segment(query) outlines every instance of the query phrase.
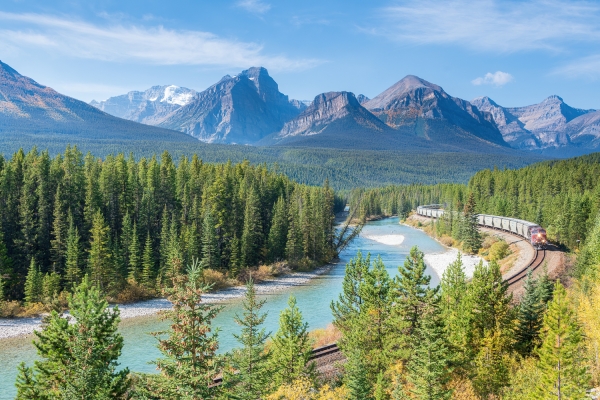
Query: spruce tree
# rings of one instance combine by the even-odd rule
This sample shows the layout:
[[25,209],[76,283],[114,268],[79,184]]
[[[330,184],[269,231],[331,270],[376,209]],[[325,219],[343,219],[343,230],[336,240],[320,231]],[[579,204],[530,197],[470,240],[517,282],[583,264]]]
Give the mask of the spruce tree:
[[34,259],[31,259],[31,262],[28,271],[25,283],[25,303],[30,304],[42,301],[43,291],[43,275],[39,268]]
[[112,276],[112,255],[109,246],[109,238],[108,233],[109,229],[100,211],[96,211],[93,217],[92,226],[90,233],[90,246],[88,260],[88,266],[91,282],[104,293],[108,292]]
[[393,312],[400,325],[402,321],[406,324],[405,334],[410,336],[419,327],[420,319],[425,305],[429,302],[431,298],[437,294],[439,288],[429,288],[431,276],[426,274],[426,266],[423,259],[424,255],[415,245],[411,250],[403,265],[398,268],[399,274],[396,278],[395,283],[396,283],[395,306]]
[[129,253],[128,274],[128,280],[136,283],[140,283],[141,279],[141,265],[140,248],[139,237],[137,231],[137,225],[135,222],[133,226],[131,240],[128,253]]
[[348,390],[348,398],[359,400],[369,400],[373,399],[373,386],[371,381],[368,376],[368,370],[364,363],[364,356],[361,352],[357,351],[347,356],[347,361],[344,365],[344,382]]
[[73,289],[78,285],[82,275],[81,267],[82,257],[80,243],[80,238],[78,229],[74,224],[72,214],[69,214],[69,227],[67,235],[65,271],[65,278],[67,289]]
[[64,317],[55,311],[46,319],[41,332],[35,331],[37,338],[34,342],[41,360],[35,362],[33,368],[21,364],[16,384],[18,389],[17,399],[95,399],[102,400],[127,398],[131,386],[128,369],[117,371],[119,357],[123,346],[123,337],[118,333],[119,313],[118,308],[111,310],[100,292],[86,277],[77,288],[73,296],[69,296],[69,309],[75,323],[69,323],[70,317]]
[[469,300],[467,280],[460,253],[459,252],[457,259],[448,266],[444,272],[441,280],[440,289],[440,309],[441,315],[448,337],[449,344],[455,357],[452,363],[455,367],[466,368],[472,357],[471,338],[471,327],[470,325],[472,308]]
[[203,268],[217,268],[219,265],[219,257],[217,236],[215,230],[215,224],[212,213],[211,211],[207,211],[204,216],[202,231],[202,258],[201,263]]
[[9,291],[5,286],[10,278],[13,272],[13,264],[11,259],[8,255],[8,252],[5,244],[3,240],[4,236],[0,228],[0,291],[2,292],[0,297],[0,301],[8,299],[8,295]]
[[542,375],[537,390],[537,398],[542,399],[554,398],[559,399],[583,399],[585,395],[585,390],[588,379],[587,369],[583,360],[583,336],[581,327],[567,297],[566,289],[557,280],[554,290],[554,298],[548,305],[548,309],[544,317],[543,328],[541,337],[542,343],[537,352],[539,359],[538,366]]
[[413,355],[407,367],[408,373],[408,381],[412,383],[412,392],[417,398],[430,400],[449,399],[452,393],[447,387],[450,377],[449,365],[452,359],[439,309],[435,301],[426,305],[421,318],[421,322],[415,334],[416,342]]
[[304,255],[303,250],[301,223],[300,213],[298,201],[299,201],[297,194],[295,192],[288,210],[288,229],[285,253],[288,261],[292,262],[296,262],[302,259]]
[[541,328],[542,320],[545,309],[545,305],[540,297],[538,289],[539,282],[534,279],[532,275],[532,271],[528,270],[524,288],[525,292],[517,308],[517,317],[515,329],[515,337],[516,347],[523,356],[528,356],[538,344],[539,333]]
[[251,278],[247,281],[245,298],[242,304],[244,311],[242,317],[236,314],[234,318],[235,322],[242,327],[241,334],[233,334],[242,347],[233,351],[231,358],[231,367],[237,372],[223,378],[229,395],[236,399],[242,399],[253,400],[261,397],[270,381],[270,371],[268,367],[269,353],[264,353],[265,342],[270,335],[262,326],[268,314],[260,312],[267,300],[257,300],[254,283]]
[[212,386],[213,380],[221,369],[221,359],[216,353],[218,346],[218,329],[213,331],[212,322],[222,308],[202,302],[202,295],[209,289],[202,282],[202,269],[199,262],[195,261],[189,266],[186,274],[175,277],[174,287],[162,291],[173,305],[173,309],[162,312],[162,317],[171,321],[171,328],[167,331],[153,333],[158,339],[158,348],[164,356],[155,362],[160,374],[146,375],[140,389],[141,394],[150,398],[169,399],[200,399],[215,398],[221,388]]
[[478,226],[478,218],[475,209],[476,205],[473,191],[471,192],[467,201],[464,207],[460,238],[463,242],[463,249],[471,253],[476,253],[481,246],[482,241]]
[[241,242],[241,253],[242,265],[245,267],[256,265],[260,259],[262,243],[262,225],[260,211],[260,200],[253,186],[251,187],[246,201],[246,205],[244,215],[244,221]]
[[282,260],[285,256],[285,249],[287,240],[288,220],[286,213],[286,205],[283,196],[280,196],[274,206],[273,211],[273,216],[268,238],[268,250],[269,260],[273,262],[275,261]]
[[152,241],[149,233],[148,232],[146,239],[142,259],[142,271],[140,279],[140,283],[146,288],[149,289],[153,288],[154,276],[154,267],[155,265],[154,254],[152,246]]
[[65,265],[65,259],[67,247],[67,242],[66,244],[67,236],[68,223],[63,206],[63,200],[61,194],[60,185],[56,192],[54,203],[52,239],[51,238],[52,269],[57,272],[63,272]]
[[295,296],[290,296],[288,302],[288,307],[280,313],[279,326],[278,330],[273,338],[271,354],[271,370],[273,371],[271,382],[275,389],[283,384],[291,384],[297,379],[303,377],[312,378],[314,373],[314,363],[309,363],[309,359],[312,351],[310,340],[308,336],[308,323],[303,321],[302,313],[297,306]]
[[480,262],[475,268],[469,287],[469,300],[472,308],[471,315],[471,332],[473,336],[472,348],[477,351],[479,343],[485,336],[496,329],[500,329],[504,335],[512,336],[512,332],[508,332],[512,329],[512,317],[510,304],[512,300],[512,296],[508,291],[508,285],[502,278],[499,265],[493,261],[486,265]]

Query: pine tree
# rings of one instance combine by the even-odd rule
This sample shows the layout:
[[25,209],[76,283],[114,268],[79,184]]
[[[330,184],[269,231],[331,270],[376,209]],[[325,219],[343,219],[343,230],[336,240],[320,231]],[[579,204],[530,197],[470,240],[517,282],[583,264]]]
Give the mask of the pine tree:
[[503,335],[512,337],[512,318],[510,305],[512,298],[508,291],[508,285],[502,278],[499,265],[493,261],[486,265],[480,262],[475,268],[471,282],[469,286],[469,301],[472,308],[471,315],[471,330],[473,337],[473,341],[471,345],[474,350],[478,351],[479,342],[487,335],[491,332],[497,329],[501,330]]
[[107,293],[111,284],[112,272],[112,256],[109,245],[108,228],[100,211],[98,211],[94,214],[92,228],[90,234],[90,245],[88,261],[88,266],[91,282],[103,292]]
[[396,320],[406,322],[405,334],[410,336],[419,326],[423,309],[433,296],[437,294],[439,288],[429,288],[431,276],[426,275],[426,266],[423,259],[424,255],[415,245],[410,251],[409,255],[402,266],[398,268],[399,274],[396,278],[396,292],[395,296],[396,304],[393,310]]
[[140,279],[140,282],[145,288],[150,289],[153,287],[154,277],[154,269],[155,263],[152,245],[152,241],[149,233],[148,232],[146,239],[142,259],[142,271]]
[[202,231],[202,258],[201,263],[204,268],[217,268],[219,265],[219,261],[218,242],[216,233],[214,220],[211,212],[207,211],[204,217]]
[[256,265],[261,258],[262,236],[262,227],[260,211],[260,200],[254,188],[251,187],[246,201],[246,205],[244,215],[244,220],[243,231],[241,239],[241,253],[242,265],[246,267]]
[[0,228],[0,293],[0,301],[7,300],[9,290],[5,289],[5,286],[13,273],[12,262],[11,258],[8,256],[8,252],[5,244],[3,240],[4,236]]
[[60,185],[57,189],[54,202],[53,223],[53,227],[51,243],[51,249],[53,270],[57,272],[62,272],[65,265],[65,260],[67,244],[66,242],[67,236],[67,223],[68,223],[63,207],[63,200],[61,194]]
[[450,371],[448,367],[451,361],[452,356],[447,343],[446,334],[437,304],[433,302],[427,304],[423,312],[420,325],[415,334],[417,341],[412,358],[408,364],[408,379],[413,385],[412,393],[418,398],[430,400],[449,399],[452,393],[447,386],[450,379]]
[[373,386],[368,376],[368,371],[364,363],[364,355],[360,352],[356,352],[351,354],[347,357],[347,361],[344,365],[344,382],[348,390],[348,398],[359,400],[369,400],[373,399]]
[[476,253],[481,246],[482,240],[478,228],[478,219],[475,210],[476,205],[473,191],[471,192],[467,202],[464,207],[461,233],[460,235],[463,242],[463,249],[471,253]]
[[164,356],[155,362],[159,371],[158,375],[147,375],[140,391],[142,395],[147,394],[150,398],[173,399],[204,399],[216,397],[219,391],[219,387],[210,386],[221,367],[221,361],[216,352],[218,348],[218,330],[214,331],[211,324],[222,308],[202,302],[202,296],[208,288],[202,285],[202,268],[197,261],[188,267],[187,274],[176,277],[174,287],[163,291],[174,308],[162,312],[162,317],[171,321],[171,330],[153,333],[159,341],[158,348]]
[[515,340],[517,348],[522,355],[528,356],[538,344],[539,333],[541,328],[542,320],[545,309],[545,305],[540,297],[538,289],[539,282],[534,279],[532,275],[532,271],[528,270],[524,288],[525,293],[517,308],[517,317],[515,331]]
[[441,316],[448,336],[448,341],[454,355],[453,366],[461,368],[467,368],[472,357],[471,338],[471,328],[470,324],[471,316],[471,306],[469,301],[467,280],[460,253],[459,252],[457,259],[448,266],[444,272],[441,280],[440,307]]
[[72,214],[69,214],[69,227],[67,235],[65,270],[65,278],[67,289],[73,289],[78,285],[82,275],[81,266],[82,257],[80,243],[80,238],[78,229],[74,224]]
[[60,292],[61,286],[61,276],[55,272],[44,274],[42,278],[42,295],[41,297],[45,303],[51,303],[53,299],[57,297]]
[[288,230],[285,253],[288,261],[292,262],[296,262],[302,259],[304,255],[303,251],[302,236],[301,224],[298,195],[295,192],[288,208]]
[[278,260],[282,260],[285,256],[285,250],[287,239],[287,231],[288,219],[286,213],[286,205],[283,196],[280,196],[274,206],[273,211],[273,216],[268,238],[268,246],[269,260],[273,262]]
[[30,265],[26,279],[25,286],[25,303],[30,304],[42,301],[43,289],[43,275],[40,270],[34,259],[31,259]]
[[290,296],[288,302],[288,307],[280,313],[279,325],[279,329],[273,338],[271,356],[272,383],[275,389],[283,384],[291,384],[297,379],[303,377],[312,377],[314,373],[314,363],[309,363],[309,359],[311,354],[312,349],[308,335],[308,324],[303,321],[302,313],[297,306],[295,296]]
[[548,305],[548,309],[544,317],[543,328],[541,338],[543,342],[537,351],[539,358],[538,367],[542,373],[537,394],[539,399],[555,398],[560,399],[583,399],[585,395],[585,390],[588,377],[587,369],[582,359],[583,336],[582,331],[576,316],[569,303],[565,289],[558,280],[554,289],[554,298]]
[[139,237],[137,231],[137,225],[138,224],[134,223],[132,233],[131,240],[128,253],[129,253],[128,274],[128,280],[136,283],[140,283],[141,279],[140,256],[140,248]]
[[509,383],[509,355],[508,351],[511,346],[509,338],[500,326],[485,332],[485,336],[481,340],[479,344],[479,350],[474,360],[474,368],[472,380],[474,389],[481,399],[499,398],[503,390]]
[[236,399],[242,399],[253,400],[261,397],[270,381],[270,373],[268,366],[269,354],[264,352],[265,342],[270,335],[262,326],[268,314],[260,312],[267,300],[257,300],[254,283],[250,277],[246,285],[245,299],[242,304],[244,311],[243,316],[236,315],[233,320],[242,327],[241,335],[234,334],[235,338],[243,347],[234,351],[231,358],[231,367],[238,372],[225,377],[225,384],[230,395]]
[[69,309],[75,323],[69,324],[70,317],[64,317],[53,311],[44,324],[41,332],[35,332],[37,338],[34,342],[41,360],[36,361],[33,368],[21,365],[17,382],[18,393],[16,399],[46,399],[51,398],[74,399],[82,398],[99,400],[127,398],[131,383],[128,369],[116,371],[123,344],[123,337],[118,333],[119,313],[118,308],[111,310],[98,289],[86,277],[78,287],[74,295],[69,297]]

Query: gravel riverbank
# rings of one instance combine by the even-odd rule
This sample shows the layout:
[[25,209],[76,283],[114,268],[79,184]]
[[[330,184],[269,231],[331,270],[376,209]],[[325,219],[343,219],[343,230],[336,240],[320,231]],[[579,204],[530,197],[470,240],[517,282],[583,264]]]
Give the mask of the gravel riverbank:
[[[329,271],[334,264],[329,264],[309,272],[296,272],[280,276],[271,280],[264,281],[256,284],[256,290],[258,294],[267,294],[276,292],[297,286],[303,285],[312,279]],[[41,326],[41,318],[0,318],[0,340],[8,338],[32,334],[34,330],[39,330]],[[122,320],[132,318],[151,315],[155,314],[162,310],[170,309],[172,304],[163,298],[149,300],[127,304],[119,304],[120,314]],[[244,286],[237,286],[205,294],[203,297],[206,302],[211,303],[216,303],[242,297],[244,296],[246,290]]]

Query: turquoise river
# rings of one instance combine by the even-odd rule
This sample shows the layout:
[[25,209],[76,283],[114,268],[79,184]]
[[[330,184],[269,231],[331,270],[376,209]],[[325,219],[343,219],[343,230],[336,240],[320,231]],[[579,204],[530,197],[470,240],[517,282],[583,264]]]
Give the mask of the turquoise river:
[[[294,294],[305,319],[309,325],[309,329],[324,328],[332,321],[330,303],[337,298],[341,291],[345,265],[360,250],[363,254],[371,253],[372,257],[380,256],[391,275],[396,275],[398,266],[402,264],[411,247],[417,245],[425,254],[445,252],[444,247],[420,231],[397,223],[399,218],[389,218],[379,221],[369,222],[364,228],[360,236],[343,251],[338,262],[326,273],[315,278],[303,285],[266,295],[267,302],[264,309],[269,313],[265,323],[268,331],[276,332],[277,328],[279,312],[285,308],[289,294]],[[120,359],[121,367],[128,367],[131,371],[154,372],[156,368],[148,362],[160,357],[155,338],[148,333],[165,329],[168,324],[159,320],[157,316],[147,316],[123,320],[120,329],[125,341],[123,351]],[[18,364],[23,361],[31,365],[36,358],[35,349],[31,343],[32,336],[0,340],[0,400],[11,399],[17,394],[14,386]],[[214,325],[219,327],[220,352],[226,352],[237,346],[232,334],[240,330],[233,320],[234,315],[241,312],[241,298],[222,303],[226,306],[215,320]],[[438,284],[439,278],[433,270],[429,270],[433,285]]]

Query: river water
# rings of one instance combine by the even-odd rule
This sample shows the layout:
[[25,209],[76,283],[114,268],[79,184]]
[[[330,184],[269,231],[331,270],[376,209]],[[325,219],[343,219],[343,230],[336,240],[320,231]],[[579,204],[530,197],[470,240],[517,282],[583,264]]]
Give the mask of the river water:
[[[360,250],[365,255],[370,252],[373,259],[379,255],[392,276],[397,274],[397,267],[403,263],[411,247],[416,245],[426,254],[445,252],[445,248],[422,232],[398,223],[398,218],[389,218],[383,220],[370,222],[365,226],[360,236],[343,251],[338,262],[326,273],[308,282],[304,285],[260,297],[265,298],[267,302],[263,310],[269,313],[265,322],[266,330],[274,333],[277,329],[279,314],[287,305],[288,297],[292,294],[296,297],[298,306],[309,325],[309,330],[326,327],[332,320],[330,305],[331,301],[337,299],[341,291],[345,265]],[[155,368],[150,361],[160,357],[160,353],[156,347],[156,339],[148,333],[168,328],[168,323],[160,321],[156,315],[123,320],[120,330],[124,338],[124,345],[122,355],[120,359],[121,367],[128,367],[131,371],[154,372]],[[11,399],[17,394],[14,386],[18,364],[23,361],[30,366],[36,356],[31,337],[0,340],[0,400]],[[219,336],[220,352],[229,351],[237,345],[232,333],[239,333],[239,327],[233,320],[234,315],[241,312],[241,298],[223,303],[225,307],[212,324],[220,329]],[[432,285],[439,284],[439,278],[433,270],[427,269],[432,277]]]

